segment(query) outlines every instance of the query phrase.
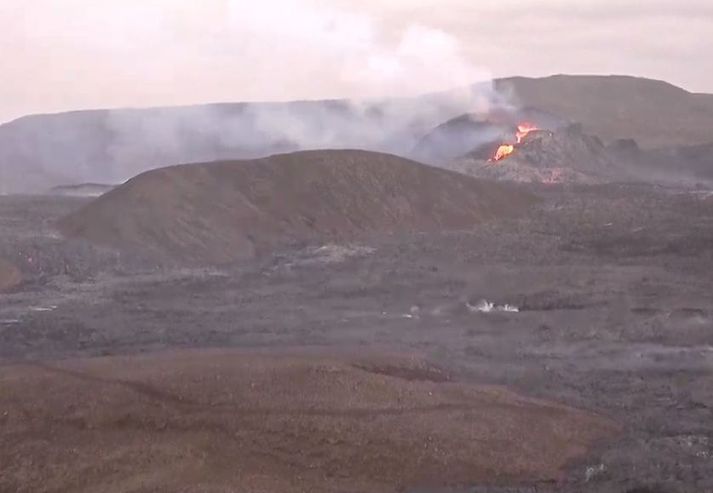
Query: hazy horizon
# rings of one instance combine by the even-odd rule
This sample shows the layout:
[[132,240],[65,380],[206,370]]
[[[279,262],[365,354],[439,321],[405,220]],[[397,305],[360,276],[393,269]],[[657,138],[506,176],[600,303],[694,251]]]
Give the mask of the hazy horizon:
[[693,92],[713,93],[713,6],[707,0],[653,0],[645,6],[621,5],[613,0],[569,2],[562,0],[485,0],[474,4],[465,0],[396,0],[380,6],[378,0],[264,0],[257,5],[239,0],[212,0],[198,3],[185,0],[111,0],[99,4],[86,0],[30,0],[21,5],[0,0],[0,44],[8,48],[4,61],[0,123],[29,114],[103,108],[190,105],[217,102],[301,100],[406,96],[449,89],[482,80],[512,76],[541,77],[555,74],[624,75],[662,80]]

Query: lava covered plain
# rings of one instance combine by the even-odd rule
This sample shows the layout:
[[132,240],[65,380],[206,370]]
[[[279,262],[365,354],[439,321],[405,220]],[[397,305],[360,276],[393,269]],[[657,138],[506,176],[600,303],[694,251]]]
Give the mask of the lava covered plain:
[[[350,382],[367,377],[353,374],[358,358],[398,356],[367,367],[409,387],[408,392],[446,392],[428,387],[442,381],[509,392],[586,415],[565,423],[604,431],[582,440],[588,447],[537,468],[505,471],[486,463],[473,478],[455,466],[423,470],[422,482],[395,474],[381,461],[353,461],[359,471],[349,473],[350,452],[341,448],[357,442],[352,456],[377,451],[387,457],[390,449],[368,447],[352,437],[320,430],[342,442],[324,445],[339,455],[323,457],[316,441],[304,445],[315,457],[292,465],[307,471],[300,481],[291,482],[290,451],[280,449],[279,433],[295,431],[278,417],[251,441],[274,440],[274,445],[242,458],[253,463],[251,491],[360,491],[360,487],[394,491],[713,492],[713,205],[709,192],[642,185],[521,185],[540,199],[523,216],[498,218],[465,231],[373,235],[338,244],[306,244],[283,248],[250,261],[207,267],[160,264],[151,259],[62,238],[55,230],[56,221],[86,205],[90,199],[71,197],[0,197],[0,258],[23,275],[0,297],[0,390],[3,462],[13,466],[0,475],[0,490],[12,491],[62,466],[51,441],[58,425],[77,432],[72,445],[91,458],[79,440],[111,444],[113,434],[151,428],[165,438],[154,451],[163,459],[177,453],[170,442],[177,433],[208,441],[190,426],[217,427],[199,411],[190,423],[179,412],[181,398],[205,399],[201,385],[186,393],[163,385],[161,395],[150,394],[157,377],[142,376],[136,359],[158,354],[161,375],[189,375],[193,384],[216,378],[214,373],[194,375],[179,354],[196,350],[246,351],[263,363],[284,354],[317,358],[317,372],[334,372]],[[148,491],[184,463],[180,460],[161,462],[163,477],[143,471],[140,486],[92,476],[103,464],[86,463],[86,482],[72,483],[75,491]],[[57,395],[56,384],[73,396],[85,381],[93,406],[110,405],[114,414],[88,418]],[[154,397],[175,418],[160,422],[134,419],[141,408],[114,408]],[[415,429],[448,429],[452,416],[445,413],[427,421],[414,419]],[[230,468],[229,458],[214,451],[201,455],[219,475]],[[317,425],[299,421],[293,445],[311,436]],[[412,441],[398,442],[406,464],[419,458]],[[425,360],[437,370],[414,370],[399,358]],[[366,404],[403,401],[402,387],[387,399],[372,395]],[[481,311],[482,302],[517,307],[518,311]],[[562,449],[554,442],[539,444],[544,455]],[[195,491],[231,491],[221,482]],[[458,446],[444,430],[442,445]],[[53,483],[39,483],[34,491],[50,491]],[[534,412],[531,427],[544,426]],[[450,449],[443,457],[463,458]],[[307,474],[314,463],[318,474]],[[269,469],[278,462],[286,469]]]

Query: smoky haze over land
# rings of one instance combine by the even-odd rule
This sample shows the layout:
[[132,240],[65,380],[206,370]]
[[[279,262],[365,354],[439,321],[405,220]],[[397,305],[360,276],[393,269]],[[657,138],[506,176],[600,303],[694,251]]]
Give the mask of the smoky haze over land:
[[713,7],[709,0],[392,0],[29,0],[0,2],[0,492],[106,491],[116,493],[190,491],[430,493],[535,491],[543,493],[713,493],[713,92]]
[[[366,100],[330,100],[283,103],[235,103],[140,109],[97,110],[28,116],[0,126],[0,193],[44,193],[54,187],[87,183],[119,184],[144,171],[174,164],[264,157],[272,154],[313,149],[363,149],[393,154],[444,167],[484,145],[498,145],[513,136],[513,126],[524,120],[555,131],[573,123],[582,124],[583,131],[602,142],[602,152],[615,153],[618,166],[610,180],[629,180],[628,161],[634,161],[644,166],[637,179],[650,180],[652,167],[658,167],[657,176],[686,181],[711,180],[709,147],[713,142],[709,129],[713,127],[713,95],[691,93],[664,82],[628,77],[558,76],[540,79],[513,78],[481,83],[423,96]],[[572,159],[559,152],[549,166],[574,166],[588,158]],[[633,147],[623,155],[617,151],[618,141],[629,142]]]
[[238,0],[189,1],[185,0],[138,0],[95,2],[87,0],[33,0],[21,3],[5,1],[0,6],[0,44],[3,48],[3,80],[0,122],[28,114],[94,108],[178,105],[223,101],[263,101],[308,99],[389,97],[418,94],[462,86],[478,80],[515,75],[542,76],[557,73],[633,74],[668,81],[694,92],[713,92],[710,54],[713,50],[713,8],[708,0],[657,0],[635,5],[612,0],[567,2],[560,0],[531,1],[401,0],[387,2],[368,1],[269,0],[257,3]]
[[[695,103],[681,92],[628,83],[603,90],[601,97],[588,97],[600,82],[549,83],[542,87],[517,80],[495,84],[492,77],[504,75],[548,75],[553,72],[630,73],[673,82],[692,92],[711,90],[709,54],[712,50],[713,11],[706,1],[690,0],[682,4],[661,0],[634,9],[615,2],[578,2],[576,6],[556,0],[533,2],[397,1],[384,6],[375,1],[267,0],[259,3],[230,0],[196,2],[166,0],[107,2],[34,0],[21,6],[6,2],[0,6],[0,37],[6,50],[0,122],[20,118],[0,126],[0,193],[41,192],[54,186],[91,182],[118,184],[147,169],[184,162],[253,158],[301,149],[356,148],[392,153],[440,165],[438,152],[423,146],[431,132],[451,119],[472,113],[483,119],[494,111],[511,111],[531,105],[585,125],[587,131],[607,141],[631,137],[646,148],[708,144],[705,134],[712,97],[703,94]],[[499,138],[502,130],[490,129],[462,141],[448,126],[444,146],[466,153],[486,141]],[[617,111],[621,122],[611,127],[610,111],[587,106],[593,100],[630,105]],[[155,107],[146,111],[127,109],[24,118],[31,114],[83,109]],[[201,105],[210,102],[303,101],[295,103]],[[661,112],[647,110],[655,99],[671,103]],[[686,108],[701,105],[703,112],[686,113]]]

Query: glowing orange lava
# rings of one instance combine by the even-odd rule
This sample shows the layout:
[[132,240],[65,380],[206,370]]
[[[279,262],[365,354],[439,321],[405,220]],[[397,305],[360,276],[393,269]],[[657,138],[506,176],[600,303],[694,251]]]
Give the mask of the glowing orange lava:
[[494,161],[499,161],[511,155],[514,151],[514,145],[505,144],[500,146],[497,150],[495,154],[492,159]]
[[517,145],[521,144],[524,138],[531,132],[538,130],[540,129],[536,126],[529,123],[523,123],[518,125],[516,135],[516,144],[504,144],[498,147],[498,148],[491,160],[495,162],[500,161],[510,156],[514,152]]
[[524,123],[519,125],[518,126],[518,130],[516,134],[517,144],[520,144],[525,137],[531,132],[534,131],[539,130],[539,128],[532,124],[528,123]]

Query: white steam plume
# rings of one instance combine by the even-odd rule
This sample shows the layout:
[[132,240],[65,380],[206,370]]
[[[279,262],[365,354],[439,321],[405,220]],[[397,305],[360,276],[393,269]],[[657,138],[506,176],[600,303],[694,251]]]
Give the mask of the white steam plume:
[[[260,86],[270,86],[269,94],[289,100],[295,94],[314,94],[313,87],[324,88],[328,96],[350,96],[350,100],[283,104],[216,105],[146,110],[115,110],[99,115],[76,115],[70,125],[63,121],[35,129],[30,122],[24,122],[22,132],[27,140],[20,160],[74,182],[118,182],[150,168],[179,163],[264,156],[275,152],[321,148],[358,148],[410,155],[420,139],[434,127],[462,113],[483,113],[502,102],[492,87],[488,72],[467,62],[456,39],[443,31],[419,24],[395,28],[382,26],[378,20],[361,13],[335,8],[313,0],[229,0],[214,3],[221,6],[222,22],[208,26],[200,16],[191,16],[190,3],[182,0],[128,0],[120,20],[132,26],[134,17],[141,19],[135,38],[111,36],[107,48],[118,64],[127,65],[129,57],[135,57],[134,67],[147,78],[165,79],[165,91],[194,79],[199,91],[202,71],[212,71],[212,81],[222,75],[237,100],[244,94],[260,94]],[[78,33],[86,23],[90,32],[123,33],[122,29],[112,24],[111,13],[92,5],[76,19]],[[151,55],[161,56],[160,65],[171,64],[171,74],[152,72]],[[206,87],[206,99],[216,92]],[[6,180],[5,188],[12,188],[12,180]],[[17,151],[7,151],[17,161]],[[4,159],[0,150],[0,168]]]
[[292,77],[277,70],[275,75],[282,75],[284,84],[290,84],[292,79],[320,82],[312,78],[327,75],[344,94],[361,98],[373,98],[420,95],[426,93],[463,88],[477,81],[491,80],[490,74],[466,61],[456,39],[443,31],[415,23],[395,32],[389,32],[374,19],[367,15],[325,6],[309,0],[269,0],[258,2],[230,1],[229,29],[241,44],[237,49],[239,65],[242,58],[250,61],[245,68],[265,74],[285,64],[296,69]]

